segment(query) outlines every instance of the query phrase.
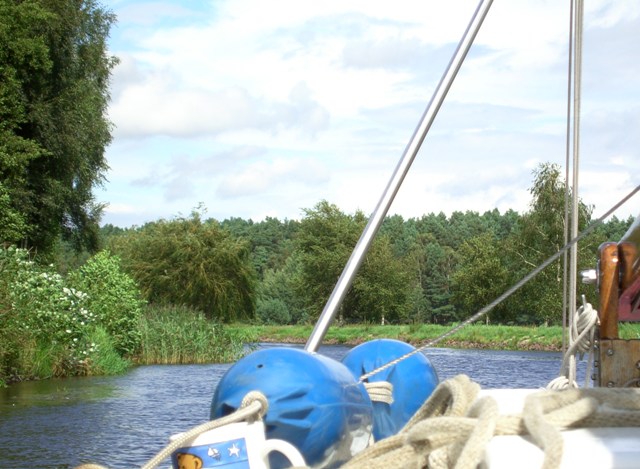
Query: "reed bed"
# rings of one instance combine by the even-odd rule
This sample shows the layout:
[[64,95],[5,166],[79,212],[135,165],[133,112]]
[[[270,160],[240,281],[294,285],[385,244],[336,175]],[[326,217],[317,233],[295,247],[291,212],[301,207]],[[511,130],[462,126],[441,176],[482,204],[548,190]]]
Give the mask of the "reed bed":
[[245,340],[242,331],[229,331],[221,324],[209,320],[200,312],[187,307],[174,306],[148,307],[141,321],[142,347],[140,355],[135,359],[138,364],[183,364],[224,363],[232,362],[240,358],[243,354]]

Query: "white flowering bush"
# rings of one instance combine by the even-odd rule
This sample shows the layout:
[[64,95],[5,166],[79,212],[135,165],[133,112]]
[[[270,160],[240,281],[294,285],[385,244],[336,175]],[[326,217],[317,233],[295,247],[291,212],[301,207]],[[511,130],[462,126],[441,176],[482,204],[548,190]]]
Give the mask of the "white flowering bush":
[[140,315],[144,303],[133,280],[120,270],[119,259],[104,251],[93,256],[84,266],[64,277],[57,273],[52,265],[42,266],[32,261],[27,250],[10,247],[0,249],[0,387],[7,382],[25,379],[100,373],[117,373],[123,371],[130,363],[122,357],[135,355],[140,350]]
[[[58,368],[63,367],[62,373],[80,374],[86,372],[92,356],[96,351],[96,346],[88,340],[95,318],[93,313],[87,309],[87,294],[66,286],[65,279],[53,270],[53,266],[41,266],[31,261],[26,250],[11,247],[0,251],[0,296],[4,304],[3,313],[4,319],[0,324],[0,340],[4,337],[7,343],[13,344],[13,348],[24,348],[35,341],[36,347],[46,346],[62,356],[56,357]],[[21,356],[20,350],[14,351],[4,349],[4,357],[0,356],[6,369],[7,362],[12,356]]]

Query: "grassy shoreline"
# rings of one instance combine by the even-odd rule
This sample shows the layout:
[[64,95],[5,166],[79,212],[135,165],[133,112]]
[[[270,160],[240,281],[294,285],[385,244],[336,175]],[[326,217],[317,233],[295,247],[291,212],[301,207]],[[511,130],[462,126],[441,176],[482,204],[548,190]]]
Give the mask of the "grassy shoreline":
[[[434,345],[435,347],[503,350],[561,351],[563,334],[561,326],[513,326],[472,324]],[[325,344],[357,345],[364,342],[381,338],[388,338],[401,340],[416,346],[423,345],[449,331],[451,326],[422,324],[418,325],[351,325],[330,327],[323,342]],[[277,326],[235,324],[227,326],[230,332],[241,334],[247,342],[272,342],[298,344],[304,344],[312,332],[313,326]],[[621,338],[640,338],[640,324],[627,324],[619,330]]]
[[[466,327],[455,334],[437,343],[434,347],[512,350],[534,350],[559,351],[562,347],[562,330],[559,326],[543,327],[497,326],[477,324]],[[422,345],[439,337],[450,330],[450,326],[422,324],[420,325],[360,325],[332,326],[328,331],[323,343],[328,344],[356,345],[371,340],[385,338],[401,340],[416,346]],[[240,325],[228,326],[231,331],[241,332],[248,342],[305,343],[312,331],[313,326],[286,326]]]

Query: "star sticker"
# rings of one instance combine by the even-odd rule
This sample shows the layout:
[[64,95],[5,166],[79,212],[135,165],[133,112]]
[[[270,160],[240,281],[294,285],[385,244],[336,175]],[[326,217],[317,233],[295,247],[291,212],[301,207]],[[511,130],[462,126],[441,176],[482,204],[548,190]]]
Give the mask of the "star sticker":
[[239,457],[240,450],[241,449],[237,447],[235,443],[231,446],[233,447],[228,448],[229,452],[229,456],[234,456]]

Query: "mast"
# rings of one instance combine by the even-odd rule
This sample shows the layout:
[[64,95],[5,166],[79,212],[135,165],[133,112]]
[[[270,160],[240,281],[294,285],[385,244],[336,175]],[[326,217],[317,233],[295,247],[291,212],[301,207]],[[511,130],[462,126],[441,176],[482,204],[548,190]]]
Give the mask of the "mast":
[[[580,214],[579,209],[579,182],[580,124],[582,57],[583,20],[584,16],[583,0],[570,0],[569,27],[569,39],[567,85],[565,181],[564,218],[564,242],[567,243],[578,236]],[[578,249],[576,242],[563,257],[563,289],[562,322],[563,329],[562,342],[562,353],[566,352],[569,327],[574,324],[577,307]]]
[[316,351],[323,339],[359,268],[397,193],[449,90],[473,42],[492,3],[492,0],[481,0],[476,9],[455,52],[403,154],[393,173],[391,178],[370,218],[324,308],[305,346],[305,350],[312,352]]

